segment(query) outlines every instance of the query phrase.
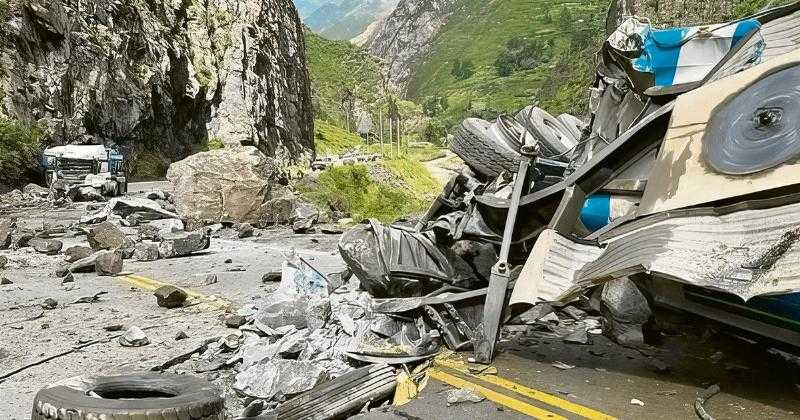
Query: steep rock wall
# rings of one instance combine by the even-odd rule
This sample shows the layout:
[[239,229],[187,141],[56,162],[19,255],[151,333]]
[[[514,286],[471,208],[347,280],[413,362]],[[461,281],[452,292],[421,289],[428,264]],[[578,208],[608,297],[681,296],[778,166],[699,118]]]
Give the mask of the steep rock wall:
[[0,111],[9,117],[46,126],[52,144],[102,143],[122,146],[133,160],[138,156],[173,161],[184,157],[213,137],[227,144],[254,144],[265,153],[287,164],[307,160],[313,153],[313,118],[302,28],[291,0],[33,0],[22,2],[11,1],[2,32],[1,57],[3,98]]

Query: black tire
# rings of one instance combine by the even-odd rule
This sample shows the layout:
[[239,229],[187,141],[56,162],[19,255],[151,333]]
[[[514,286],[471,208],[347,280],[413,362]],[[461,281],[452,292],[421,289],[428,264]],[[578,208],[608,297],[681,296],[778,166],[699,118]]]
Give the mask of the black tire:
[[224,402],[220,392],[205,380],[189,376],[147,373],[142,374],[102,377],[79,378],[58,383],[41,390],[35,396],[31,420],[65,420],[78,419],[85,420],[105,418],[117,420],[221,420],[225,419]]
[[449,148],[468,164],[476,173],[489,178],[497,177],[501,172],[517,173],[521,155],[487,133],[491,123],[475,118],[470,118],[463,121],[461,126],[454,136]]

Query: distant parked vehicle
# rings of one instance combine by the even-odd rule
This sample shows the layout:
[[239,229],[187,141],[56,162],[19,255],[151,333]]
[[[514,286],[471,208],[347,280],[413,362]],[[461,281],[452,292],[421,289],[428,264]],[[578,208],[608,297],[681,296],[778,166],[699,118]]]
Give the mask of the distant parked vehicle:
[[323,156],[314,161],[311,165],[312,170],[324,170],[335,165],[338,160],[337,156]]
[[67,145],[51,147],[45,150],[42,155],[42,164],[45,168],[46,182],[48,187],[58,180],[63,181],[67,187],[80,186],[89,186],[93,187],[103,194],[111,196],[122,195],[127,192],[127,179],[123,168],[124,156],[116,149],[108,148],[102,145]]

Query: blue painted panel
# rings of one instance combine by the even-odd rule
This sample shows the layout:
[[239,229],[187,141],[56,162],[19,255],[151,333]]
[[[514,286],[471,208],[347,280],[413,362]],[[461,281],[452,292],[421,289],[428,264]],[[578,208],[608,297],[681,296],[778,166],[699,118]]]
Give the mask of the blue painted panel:
[[605,226],[610,222],[611,212],[611,198],[610,194],[594,194],[586,199],[580,215],[580,219],[584,226],[591,231],[595,231]]

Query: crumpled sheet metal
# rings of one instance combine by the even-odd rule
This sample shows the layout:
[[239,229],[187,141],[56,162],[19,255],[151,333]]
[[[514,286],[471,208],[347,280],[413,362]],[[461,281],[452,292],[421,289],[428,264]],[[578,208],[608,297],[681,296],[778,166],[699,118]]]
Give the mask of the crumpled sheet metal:
[[[704,136],[711,132],[712,122],[721,106],[736,98],[749,86],[777,71],[800,64],[800,49],[724,79],[711,83],[677,98],[668,130],[650,176],[637,213],[640,217],[666,211],[679,209],[793,185],[800,184],[800,163],[792,161],[752,176],[740,176],[733,178],[729,175],[719,173],[710,168]],[[762,108],[772,107],[770,100],[751,105],[754,109],[744,110],[744,118],[755,118]],[[784,119],[793,119],[797,116],[783,115]]]
[[646,273],[692,285],[724,291],[739,296],[745,301],[759,295],[788,293],[800,291],[800,220],[800,203],[794,203],[778,207],[754,210],[746,210],[720,215],[707,215],[692,216],[690,211],[673,218],[654,218],[655,222],[650,224],[640,222],[642,226],[618,236],[611,236],[598,245],[576,242],[549,229],[542,233],[536,243],[512,294],[511,303],[568,302],[586,289],[609,280],[639,273]]

